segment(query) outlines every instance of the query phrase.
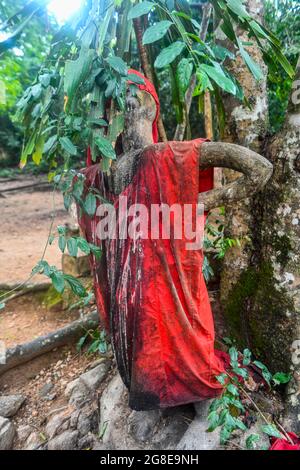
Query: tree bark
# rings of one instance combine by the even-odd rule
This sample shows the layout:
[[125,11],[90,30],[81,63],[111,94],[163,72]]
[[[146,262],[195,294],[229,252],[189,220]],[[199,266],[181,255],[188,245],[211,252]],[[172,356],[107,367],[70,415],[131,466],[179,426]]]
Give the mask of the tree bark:
[[[266,154],[273,163],[274,167],[273,177],[262,193],[260,200],[254,208],[259,215],[259,221],[255,244],[260,255],[254,272],[257,285],[255,293],[250,300],[250,311],[249,324],[253,345],[274,371],[283,370],[292,374],[292,378],[287,389],[286,412],[286,426],[298,434],[300,431],[300,254],[299,250],[300,244],[300,99],[296,100],[296,96],[292,94],[283,128],[269,143]],[[299,58],[295,83],[300,80],[300,60]]]
[[[154,79],[150,63],[148,57],[147,50],[142,41],[143,31],[140,17],[133,20],[135,32],[139,53],[144,74],[154,85]],[[161,141],[165,142],[168,140],[167,137],[161,116],[159,116],[157,125],[160,138]]]
[[[267,111],[266,86],[265,80],[257,86],[244,66],[238,62],[234,72],[241,82],[253,107],[252,112],[236,103],[232,97],[225,97],[225,106],[227,117],[227,123],[224,141],[245,145],[266,156],[274,166],[273,175],[266,187],[255,197],[226,208],[226,232],[232,238],[247,237],[240,248],[235,247],[227,252],[223,266],[221,287],[224,312],[230,331],[236,338],[241,347],[248,346],[256,356],[269,366],[272,372],[282,371],[291,373],[292,378],[287,388],[285,424],[288,429],[300,433],[300,235],[300,104],[299,95],[293,90],[284,125],[280,132],[271,139],[266,137]],[[253,8],[262,13],[260,4],[251,0],[247,5],[253,15]],[[299,60],[294,89],[299,85],[300,65]],[[259,51],[253,50],[256,61],[262,63]],[[237,176],[227,172],[227,182]]]
[[[232,95],[225,95],[223,99],[226,117],[226,126],[222,141],[242,145],[260,154],[262,153],[263,142],[267,131],[268,114],[266,80],[266,71],[260,50],[255,44],[247,49],[251,55],[263,70],[265,78],[259,83],[254,79],[240,55],[237,56],[237,60],[233,63],[231,72],[239,81],[244,89],[244,93],[251,105],[251,110]],[[221,280],[221,299],[226,311],[227,301],[231,291],[238,281],[243,271],[249,266],[252,250],[252,232],[251,228],[255,222],[251,212],[252,199],[248,199],[226,206],[225,235],[230,238],[240,240],[240,246],[236,245],[228,250],[224,259]],[[262,21],[263,13],[263,7],[262,2],[255,0],[247,0],[245,5],[252,16]],[[230,170],[224,170],[224,178],[226,183],[234,181],[240,175]],[[233,47],[225,38],[222,32],[218,30],[217,35],[219,42],[229,49]],[[241,30],[236,32],[245,42],[249,39],[245,33],[241,34]]]

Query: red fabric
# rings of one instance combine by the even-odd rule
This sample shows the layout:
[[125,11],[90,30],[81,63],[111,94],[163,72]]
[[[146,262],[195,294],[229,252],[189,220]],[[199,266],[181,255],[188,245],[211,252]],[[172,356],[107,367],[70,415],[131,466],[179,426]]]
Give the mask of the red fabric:
[[[214,325],[207,291],[202,272],[203,250],[186,250],[186,239],[170,239],[109,239],[101,242],[96,236],[98,217],[89,218],[86,214],[82,214],[79,221],[87,240],[102,247],[103,252],[100,262],[92,257],[96,299],[100,314],[110,334],[119,371],[129,391],[129,404],[134,410],[161,408],[194,402],[219,395],[223,388],[214,377],[225,371],[222,362],[214,353]],[[150,204],[191,204],[196,207],[199,192],[212,188],[211,174],[199,171],[200,150],[203,138],[187,142],[174,142],[154,144],[145,148],[141,154],[139,166],[133,179],[121,195],[128,198],[128,208],[134,203],[144,204],[150,212]],[[107,190],[106,176],[99,170],[98,164],[84,170],[87,188],[94,187],[119,210],[119,199]]]
[[293,445],[285,439],[273,438],[272,438],[271,442],[271,446],[269,450],[285,450],[283,451],[292,450],[300,450],[300,438],[295,434],[289,431],[288,435],[291,439],[293,441]]
[[92,165],[93,161],[92,163],[92,159],[91,148],[89,147],[88,146],[87,151],[86,166],[88,167]]

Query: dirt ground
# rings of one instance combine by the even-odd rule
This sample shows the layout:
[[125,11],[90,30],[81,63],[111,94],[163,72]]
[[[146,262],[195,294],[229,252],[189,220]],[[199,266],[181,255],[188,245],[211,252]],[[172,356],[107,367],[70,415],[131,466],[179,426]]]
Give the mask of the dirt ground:
[[[61,194],[57,193],[53,194],[51,190],[27,190],[8,192],[4,192],[1,198],[1,193],[4,189],[37,183],[37,178],[31,177],[19,177],[15,180],[6,182],[0,181],[0,203],[1,225],[0,248],[0,285],[14,285],[24,282],[30,275],[32,269],[41,257],[48,237],[53,211],[55,212],[53,227],[53,233],[57,225],[67,223],[72,224],[71,218],[64,208]],[[7,347],[33,339],[37,336],[51,332],[77,318],[78,312],[69,312],[65,310],[58,310],[48,309],[41,300],[41,294],[27,294],[8,302],[5,309],[0,310],[0,340],[4,341]],[[53,244],[48,246],[45,259],[51,264],[61,268],[61,253],[55,241]],[[45,276],[37,275],[30,280],[30,284],[49,282]]]
[[[0,197],[1,230],[0,245],[0,283],[14,283],[23,282],[30,274],[32,269],[42,255],[47,239],[52,218],[53,208],[56,215],[53,224],[54,230],[57,225],[72,222],[68,213],[64,208],[61,194],[57,192],[53,195],[52,190],[44,191],[38,191],[20,190],[18,191],[2,193],[6,197]],[[0,181],[0,192],[5,189],[34,183],[39,180],[36,178],[24,176],[13,181],[6,182]],[[47,248],[46,260],[50,263],[60,267],[61,263],[61,254],[56,242]],[[36,276],[31,282],[42,282],[45,278],[42,276]]]

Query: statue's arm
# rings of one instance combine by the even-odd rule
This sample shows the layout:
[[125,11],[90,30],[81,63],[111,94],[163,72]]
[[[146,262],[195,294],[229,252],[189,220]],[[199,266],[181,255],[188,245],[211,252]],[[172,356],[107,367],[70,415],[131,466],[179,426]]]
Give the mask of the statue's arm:
[[273,169],[272,164],[266,159],[260,155],[244,147],[234,144],[218,142],[204,142],[201,146],[200,168],[205,169],[211,167],[222,167],[231,169],[240,172],[243,176],[221,188],[215,189],[205,192],[199,194],[199,202],[203,203],[206,211],[224,205],[230,202],[238,201],[253,195],[265,185],[271,176]]
[[143,150],[139,149],[124,154],[113,162],[110,174],[108,178],[110,189],[114,194],[119,195],[131,182],[137,169],[142,151]]

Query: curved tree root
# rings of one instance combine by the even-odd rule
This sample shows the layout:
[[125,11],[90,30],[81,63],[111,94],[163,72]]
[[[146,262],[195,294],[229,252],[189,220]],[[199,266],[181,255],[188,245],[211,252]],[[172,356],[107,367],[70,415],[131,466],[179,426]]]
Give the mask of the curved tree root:
[[73,342],[80,338],[87,330],[96,328],[99,324],[99,316],[97,311],[96,311],[86,315],[83,319],[77,320],[60,329],[43,336],[38,337],[32,341],[15,346],[6,350],[5,364],[0,364],[0,375],[13,368],[29,361],[41,355],[49,352],[58,347],[60,347]]

